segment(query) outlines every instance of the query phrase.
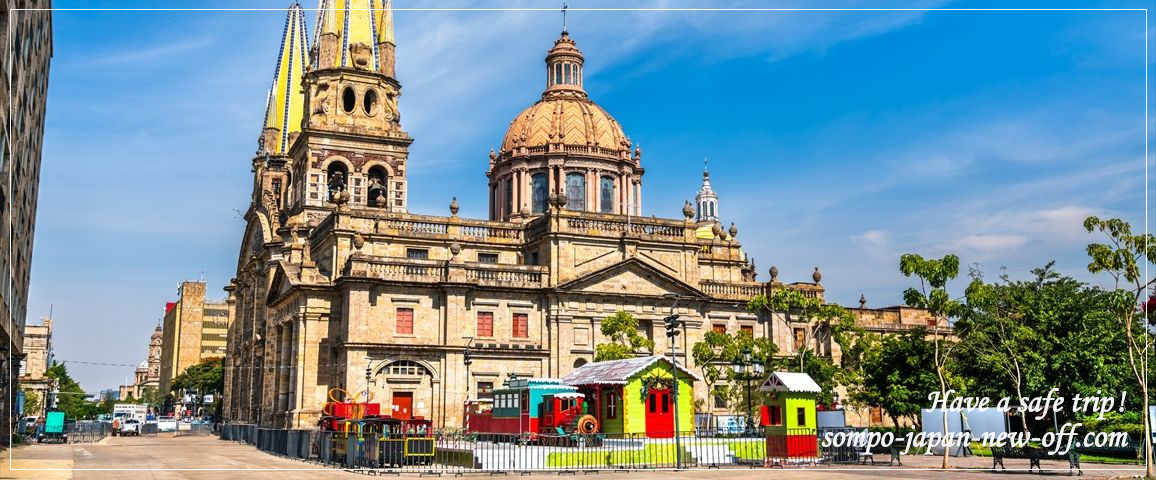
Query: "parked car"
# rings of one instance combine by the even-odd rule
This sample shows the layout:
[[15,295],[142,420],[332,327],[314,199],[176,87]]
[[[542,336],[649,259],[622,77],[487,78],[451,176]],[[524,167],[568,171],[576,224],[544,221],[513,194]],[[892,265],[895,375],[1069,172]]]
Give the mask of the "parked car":
[[121,425],[119,435],[124,436],[132,435],[133,436],[139,436],[141,431],[141,420],[134,418],[130,418],[123,421]]
[[172,416],[162,416],[157,419],[157,427],[159,432],[165,432],[176,431],[178,427],[178,423],[176,418]]

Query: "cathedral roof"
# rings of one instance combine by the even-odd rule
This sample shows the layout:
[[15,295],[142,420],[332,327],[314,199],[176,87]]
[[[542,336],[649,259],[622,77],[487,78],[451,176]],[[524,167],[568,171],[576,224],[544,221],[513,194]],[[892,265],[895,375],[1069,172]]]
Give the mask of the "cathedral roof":
[[291,134],[300,132],[304,105],[304,94],[302,88],[302,77],[308,65],[307,54],[307,33],[305,23],[305,15],[301,5],[295,2],[288,11],[284,30],[272,83],[268,96],[263,128],[258,150],[259,154],[282,155],[287,154]]
[[335,35],[340,54],[332,59],[333,65],[322,65],[319,57],[315,59],[315,67],[319,69],[341,67],[354,67],[349,46],[360,44],[370,49],[372,56],[372,70],[380,70],[382,58],[377,45],[384,43],[394,44],[394,30],[391,4],[391,0],[319,0],[317,30],[315,41],[319,41],[323,35]]
[[619,123],[602,108],[588,98],[582,83],[583,55],[564,31],[546,57],[547,69],[547,87],[539,101],[522,111],[511,123],[502,143],[500,154],[505,157],[545,152],[551,146],[558,146],[560,151],[598,157],[623,158],[629,156],[630,142]]

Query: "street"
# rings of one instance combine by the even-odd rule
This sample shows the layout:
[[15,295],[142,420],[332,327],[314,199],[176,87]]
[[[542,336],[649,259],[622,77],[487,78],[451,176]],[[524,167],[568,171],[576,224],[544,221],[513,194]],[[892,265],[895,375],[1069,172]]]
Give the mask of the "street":
[[[6,451],[0,470],[0,478],[35,479],[229,479],[243,476],[248,480],[297,478],[367,478],[364,474],[348,472],[266,454],[250,446],[218,439],[208,435],[175,436],[170,433],[152,437],[110,437],[92,444],[54,445],[29,445]],[[731,480],[761,479],[769,477],[795,479],[814,478],[819,475],[833,479],[894,478],[983,479],[1001,478],[983,468],[990,467],[990,459],[980,457],[952,458],[957,468],[947,471],[923,470],[938,465],[938,457],[905,456],[903,467],[859,465],[784,469],[746,469],[666,471],[598,472],[597,478],[668,479],[673,475],[685,479],[713,479],[725,476]],[[1084,463],[1084,478],[1099,478],[1137,475],[1141,470],[1131,466],[1114,466]],[[1015,468],[1015,478],[1041,478],[1067,475],[1066,462],[1043,462],[1045,467],[1059,470],[1041,475],[1025,475],[1026,461],[1008,460],[1009,474]],[[558,476],[557,472],[537,472],[535,476]],[[405,475],[416,477],[418,472]]]

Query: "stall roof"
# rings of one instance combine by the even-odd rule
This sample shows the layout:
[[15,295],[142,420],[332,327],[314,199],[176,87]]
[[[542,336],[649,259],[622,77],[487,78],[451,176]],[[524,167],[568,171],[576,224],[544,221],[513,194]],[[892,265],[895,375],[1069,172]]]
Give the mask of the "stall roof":
[[[618,360],[614,360],[590,363],[578,368],[561,379],[565,384],[576,385],[613,384],[622,385],[626,384],[629,378],[651,366],[654,362],[663,361],[670,362],[661,356],[647,356]],[[697,380],[702,380],[696,373],[680,365],[678,369],[685,374]]]
[[758,390],[766,392],[769,391],[788,392],[821,393],[822,390],[816,382],[806,373],[790,372],[774,372],[764,381]]

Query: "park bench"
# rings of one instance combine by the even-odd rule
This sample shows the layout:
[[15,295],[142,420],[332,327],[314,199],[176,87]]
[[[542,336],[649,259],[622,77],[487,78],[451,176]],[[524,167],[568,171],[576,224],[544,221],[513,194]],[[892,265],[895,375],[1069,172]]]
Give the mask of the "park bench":
[[889,454],[888,466],[892,466],[896,463],[901,466],[903,465],[901,460],[900,453],[906,447],[906,442],[902,440],[897,440],[888,446],[877,446],[872,449],[866,448],[858,454],[860,464],[866,464],[869,460],[873,466],[877,464],[873,454],[881,454],[885,453]]
[[1082,445],[1082,442],[1077,441],[1072,449],[1078,450],[1081,454],[1086,454],[1113,456],[1124,456],[1130,458],[1139,458],[1142,447],[1141,442],[1129,437],[1125,445],[1119,446],[1105,446],[1099,447]]
[[1065,454],[1049,454],[1048,449],[1036,447],[1016,447],[1006,446],[1002,447],[994,447],[991,449],[993,460],[993,470],[998,466],[1006,470],[1003,459],[1029,459],[1029,474],[1034,467],[1043,470],[1039,462],[1043,459],[1066,459],[1069,463],[1069,475],[1071,475],[1073,469],[1077,470],[1081,476],[1083,471],[1080,467],[1080,455],[1074,448]]

